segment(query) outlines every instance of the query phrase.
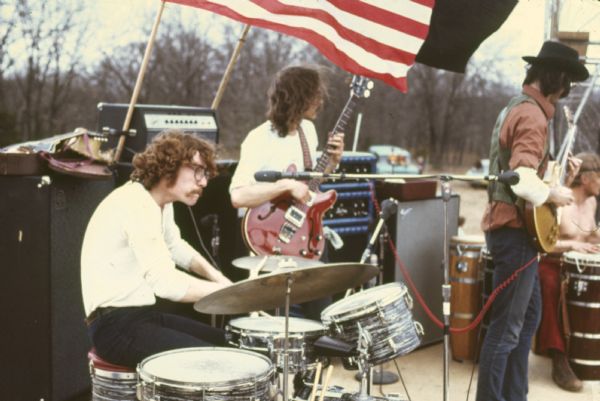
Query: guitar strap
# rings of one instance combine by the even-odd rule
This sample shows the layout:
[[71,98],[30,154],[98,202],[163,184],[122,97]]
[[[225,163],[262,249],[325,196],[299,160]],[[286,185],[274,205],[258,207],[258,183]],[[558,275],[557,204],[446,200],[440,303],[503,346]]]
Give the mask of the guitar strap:
[[304,171],[311,171],[313,167],[312,164],[312,159],[310,153],[310,149],[309,149],[307,140],[302,128],[299,124],[298,129],[298,135],[300,140],[303,156],[304,167]]

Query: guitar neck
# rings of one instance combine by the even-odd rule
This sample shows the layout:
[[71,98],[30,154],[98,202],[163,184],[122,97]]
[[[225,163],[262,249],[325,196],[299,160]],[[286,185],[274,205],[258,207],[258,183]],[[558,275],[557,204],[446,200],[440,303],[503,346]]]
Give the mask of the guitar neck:
[[[356,105],[356,96],[351,95],[348,99],[332,131],[329,132],[328,139],[336,132],[344,132],[353,113]],[[322,154],[318,160],[314,169],[315,172],[323,172],[328,165],[330,157],[328,151],[330,146],[326,146]],[[316,190],[320,182],[319,179],[313,179],[308,184],[311,190]]]

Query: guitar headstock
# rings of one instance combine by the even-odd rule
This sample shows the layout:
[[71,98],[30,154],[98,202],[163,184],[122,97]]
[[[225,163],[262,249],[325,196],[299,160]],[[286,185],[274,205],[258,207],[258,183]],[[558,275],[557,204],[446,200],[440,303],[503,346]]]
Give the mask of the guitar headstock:
[[360,98],[369,98],[371,90],[374,86],[374,82],[365,77],[357,75],[353,75],[352,81],[350,85],[351,91],[351,95]]

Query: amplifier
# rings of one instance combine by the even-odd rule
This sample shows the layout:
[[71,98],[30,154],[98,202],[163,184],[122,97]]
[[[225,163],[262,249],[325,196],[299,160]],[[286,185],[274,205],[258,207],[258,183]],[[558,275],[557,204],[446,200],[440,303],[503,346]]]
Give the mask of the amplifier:
[[[371,197],[372,183],[368,180],[360,179],[331,180],[320,185],[321,192],[333,189],[337,192],[338,197],[335,204],[324,216],[323,223],[341,235],[363,234],[368,232],[369,226],[373,219],[374,206]],[[362,173],[366,174],[374,172],[377,159],[374,154],[365,152],[344,152],[343,156],[337,171],[347,173],[358,174]]]
[[[208,140],[214,143],[218,143],[218,127],[215,110],[209,108],[185,106],[151,105],[138,104],[134,108],[130,129],[135,130],[135,134],[128,135],[125,144],[127,152],[123,152],[123,161],[130,161],[133,154],[143,151],[148,143],[160,132],[167,129],[179,129],[185,132],[193,134]],[[97,107],[99,112],[98,119],[98,132],[107,129],[113,129],[118,131],[122,129],[129,106],[128,104],[112,103],[99,103]],[[116,146],[117,138],[112,136],[107,146],[112,147]]]

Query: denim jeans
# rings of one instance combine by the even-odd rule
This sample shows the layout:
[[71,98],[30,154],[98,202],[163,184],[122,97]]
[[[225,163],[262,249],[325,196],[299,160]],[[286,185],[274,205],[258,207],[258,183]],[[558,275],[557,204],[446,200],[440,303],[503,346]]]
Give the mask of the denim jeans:
[[180,348],[210,346],[225,346],[225,332],[189,318],[161,312],[157,310],[152,306],[118,308],[94,320],[88,328],[88,332],[97,354],[108,362],[133,368],[144,359],[157,353]]
[[[541,296],[538,275],[538,264],[537,259],[498,294],[491,309],[490,322],[481,350],[476,401],[508,400],[513,401],[526,400],[528,391],[528,361],[531,344],[541,317]],[[493,259],[494,267],[493,283],[494,289],[515,271],[537,255],[537,251],[525,229],[503,227],[486,233],[487,246]]]

